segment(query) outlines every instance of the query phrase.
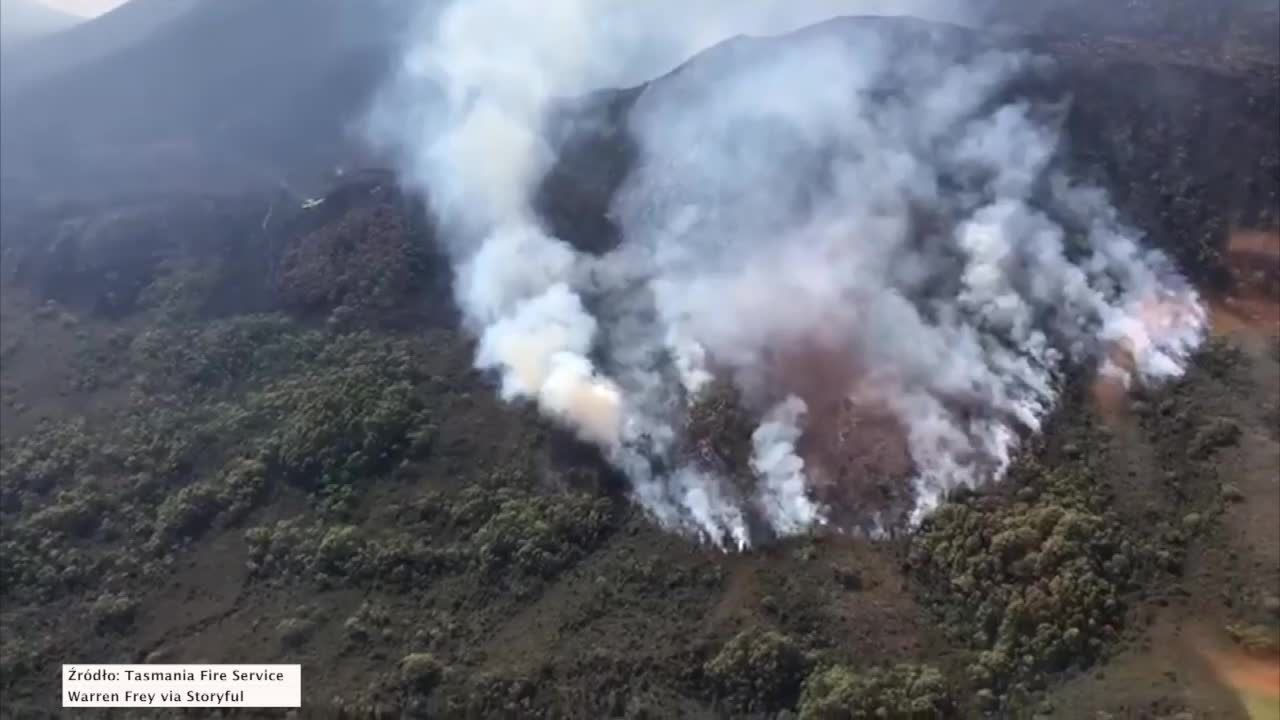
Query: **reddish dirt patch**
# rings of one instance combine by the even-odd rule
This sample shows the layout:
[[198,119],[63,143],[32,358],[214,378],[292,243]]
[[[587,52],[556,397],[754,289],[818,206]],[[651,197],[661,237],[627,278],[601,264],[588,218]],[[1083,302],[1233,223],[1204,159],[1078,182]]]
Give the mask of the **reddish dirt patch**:
[[805,462],[815,497],[829,509],[833,525],[874,531],[902,524],[915,502],[908,480],[914,471],[904,426],[884,400],[883,390],[872,386],[851,338],[838,337],[804,338],[781,342],[770,358],[769,386],[779,393],[796,395],[806,403],[807,413],[798,450]]
[[1275,334],[1280,327],[1280,231],[1257,231],[1239,230],[1232,233],[1227,248],[1227,264],[1232,276],[1233,286],[1230,292],[1211,299],[1211,317],[1215,334],[1222,336],[1264,337]]

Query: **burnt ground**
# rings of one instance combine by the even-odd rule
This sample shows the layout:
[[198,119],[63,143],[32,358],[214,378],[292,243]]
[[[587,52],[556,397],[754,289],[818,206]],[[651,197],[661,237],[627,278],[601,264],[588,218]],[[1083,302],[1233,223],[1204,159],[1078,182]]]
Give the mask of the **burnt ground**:
[[[1127,216],[1179,259],[1212,299],[1216,332],[1184,380],[1126,400],[1072,377],[1060,413],[1000,486],[956,497],[915,535],[885,541],[830,534],[789,540],[749,554],[724,554],[661,531],[626,501],[622,483],[595,456],[521,407],[503,405],[470,365],[471,343],[454,323],[447,280],[422,210],[381,173],[353,178],[309,211],[287,197],[143,197],[5,216],[0,292],[0,632],[0,715],[58,717],[58,666],[63,662],[302,662],[305,715],[363,717],[862,717],[1273,718],[1280,700],[1280,343],[1276,267],[1280,260],[1276,64],[1107,39],[1036,40],[1059,58],[1058,88],[1074,93],[1067,162],[1104,181]],[[543,194],[545,215],[560,234],[584,246],[608,243],[607,200],[628,165],[625,141],[576,137]],[[632,92],[600,95],[606,113],[624,113]]]

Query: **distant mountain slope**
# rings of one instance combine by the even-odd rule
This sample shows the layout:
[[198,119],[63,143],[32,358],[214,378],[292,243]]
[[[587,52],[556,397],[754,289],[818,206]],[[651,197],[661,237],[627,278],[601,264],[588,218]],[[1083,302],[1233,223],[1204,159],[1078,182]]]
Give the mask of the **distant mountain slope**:
[[[73,18],[66,31],[9,49],[0,65],[0,93],[8,97],[18,93],[35,83],[47,80],[83,64],[102,59],[137,42],[193,8],[200,0],[132,0],[111,11],[89,21]],[[34,4],[36,0],[12,0],[24,4]]]
[[[399,39],[428,0],[132,0],[108,14],[8,54],[0,65],[0,173],[6,202],[136,191],[247,189],[256,185],[285,185],[309,194],[317,192],[337,165],[359,164],[368,157],[353,128],[398,55]],[[1269,38],[1276,21],[1275,0],[1223,0],[1226,10],[1185,1],[1136,0],[1108,13],[1073,10],[1061,18],[1049,11],[1075,7],[1060,0],[973,0],[988,7],[992,25],[1005,24],[1050,35],[1102,38],[1140,26],[1158,36],[1141,38],[1143,45],[1194,63],[1212,65],[1215,58],[1252,58],[1260,45],[1249,37]],[[1173,30],[1210,30],[1210,38],[1189,42]],[[584,232],[599,234],[599,228],[579,217]],[[594,172],[584,171],[586,183],[595,182]],[[1104,0],[1088,0],[1088,6],[1097,9]]]
[[988,25],[1002,25],[1062,35],[1120,36],[1185,46],[1190,45],[1209,46],[1223,53],[1274,57],[1280,45],[1280,2],[1273,0],[1129,0],[1122,2],[1111,0],[970,0]]
[[[162,188],[177,185],[205,189],[279,183],[329,170],[347,156],[349,129],[393,59],[397,29],[417,3],[389,0],[355,3],[344,0],[177,0],[163,12],[157,4],[171,0],[136,0],[85,26],[80,34],[85,45],[125,44],[104,57],[32,83],[2,98],[0,135],[6,196],[91,193],[100,186]],[[161,28],[139,38],[140,23],[122,23],[126,10]],[[181,4],[188,8],[175,16],[173,10]]]
[[948,47],[965,48],[1010,43],[1052,60],[1052,70],[1019,84],[1019,92],[1040,98],[1073,98],[1063,121],[1059,157],[1074,173],[1106,188],[1126,218],[1177,259],[1197,281],[1222,282],[1228,274],[1226,245],[1231,228],[1276,228],[1280,221],[1280,64],[1263,49],[1243,57],[1189,44],[1173,46],[1143,38],[1045,34],[1017,37],[914,20],[861,17],[838,18],[779,37],[735,38],[703,51],[670,73],[636,89],[598,93],[587,100],[591,121],[574,123],[583,108],[573,108],[564,127],[581,129],[560,141],[561,155],[540,189],[535,204],[555,235],[586,251],[609,250],[619,239],[612,218],[614,194],[631,172],[636,152],[625,129],[637,99],[654,87],[677,86],[689,75],[716,78],[745,59],[773,54],[798,37],[824,33],[837,38],[875,25],[882,38],[892,38],[897,48],[918,48],[928,36]]
[[50,7],[36,0],[0,0],[0,47],[9,50],[12,46],[30,41],[43,36],[65,30],[79,23],[81,19]]

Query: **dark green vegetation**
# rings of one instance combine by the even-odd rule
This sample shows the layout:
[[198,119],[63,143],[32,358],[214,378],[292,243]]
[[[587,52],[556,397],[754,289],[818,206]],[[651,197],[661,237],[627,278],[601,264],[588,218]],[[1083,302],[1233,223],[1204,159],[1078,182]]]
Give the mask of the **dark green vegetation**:
[[808,683],[800,709],[801,719],[880,718],[935,718],[954,714],[956,707],[945,679],[936,669],[926,666],[899,665],[887,668],[877,668],[861,673],[842,666],[831,667],[815,674]]
[[[999,497],[964,494],[926,520],[912,546],[910,563],[947,634],[955,643],[979,651],[966,669],[966,681],[992,703],[1002,693],[1013,689],[1015,696],[1044,687],[1046,675],[1093,664],[1112,647],[1125,628],[1128,593],[1179,571],[1187,535],[1165,518],[1148,527],[1136,528],[1110,509],[1106,488],[1099,487],[1099,475],[1083,464],[1071,463],[1050,469],[1032,457],[1013,470]],[[1095,436],[1089,446],[1095,448],[1106,440]]]
[[[1280,629],[1280,500],[1276,496],[1280,355],[1271,326],[1221,338],[1206,347],[1187,378],[1119,408],[1096,407],[1085,378],[1070,378],[1062,411],[1041,438],[1030,441],[1004,484],[954,496],[911,536],[875,540],[831,534],[793,539],[745,555],[725,555],[660,531],[625,499],[623,485],[590,450],[539,420],[531,409],[504,405],[471,366],[471,344],[452,322],[447,278],[422,212],[380,175],[354,179],[308,211],[287,197],[167,198],[51,210],[4,222],[0,337],[0,556],[0,715],[56,717],[57,665],[70,661],[303,662],[308,711],[391,717],[795,717],[807,718],[1060,717],[1242,717],[1243,706],[1199,657],[1200,634],[1224,651],[1273,658]],[[1081,171],[1104,178],[1126,211],[1211,287],[1234,287],[1230,227],[1273,227],[1277,218],[1274,72],[1166,64],[1165,49],[1101,44],[1065,51],[1065,82],[1080,98],[1066,120]],[[557,167],[546,209],[561,236],[605,241],[603,203],[627,152],[585,141],[580,153],[613,152],[605,180]],[[750,432],[728,387],[716,387],[690,417],[690,452],[729,468],[745,465]],[[1132,88],[1158,85],[1163,91],[1135,101]]]
[[[337,323],[285,298],[290,312],[209,314],[207,299],[222,282],[181,264],[160,264],[129,312],[101,321],[71,306],[30,304],[20,286],[5,291],[30,318],[30,332],[61,332],[75,349],[65,385],[108,405],[81,417],[57,410],[5,438],[0,475],[4,694],[29,712],[48,707],[50,668],[71,655],[119,660],[299,660],[308,666],[308,682],[334,688],[329,702],[352,710],[469,717],[770,716],[789,710],[802,718],[924,718],[1037,713],[1051,707],[1056,685],[1146,641],[1154,601],[1182,592],[1188,557],[1222,540],[1222,520],[1246,493],[1218,466],[1220,458],[1247,443],[1270,409],[1251,416],[1204,404],[1206,395],[1252,392],[1254,358],[1232,340],[1211,343],[1190,378],[1138,400],[1120,432],[1092,408],[1086,387],[1069,390],[1067,408],[996,489],[956,495],[910,537],[872,542],[842,537],[804,537],[746,557],[722,555],[659,531],[617,493],[618,481],[575,442],[543,424],[530,410],[502,406],[469,364],[469,341],[448,327],[407,333],[358,320]],[[1278,620],[1265,584],[1241,576],[1219,630],[1251,653],[1271,653]],[[739,422],[732,390],[709,393],[691,418],[691,443],[727,467],[739,462],[750,427]],[[286,254],[383,231],[358,207],[325,231],[309,231]],[[405,293],[435,293],[426,265],[391,284]],[[5,410],[12,421],[37,413],[18,387]],[[358,296],[326,297],[325,309],[378,307]],[[1123,470],[1132,444],[1149,448],[1153,458]],[[320,264],[312,271],[346,273],[346,263]],[[387,288],[375,279],[352,287]]]

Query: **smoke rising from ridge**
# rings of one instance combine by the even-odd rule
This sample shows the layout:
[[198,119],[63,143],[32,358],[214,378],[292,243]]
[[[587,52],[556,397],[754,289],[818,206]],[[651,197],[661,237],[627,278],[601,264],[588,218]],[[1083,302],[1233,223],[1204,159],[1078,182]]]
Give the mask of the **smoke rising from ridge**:
[[[742,32],[784,32],[852,10],[885,10],[868,3],[625,3],[606,0],[557,0],[532,6],[512,0],[473,0],[440,10],[371,118],[375,137],[400,152],[406,176],[428,193],[455,265],[457,302],[478,343],[476,366],[496,372],[504,399],[530,402],[598,448],[632,480],[634,498],[664,525],[737,547],[826,524],[875,532],[920,519],[952,488],[1000,478],[1024,435],[1035,432],[1055,404],[1063,372],[1084,363],[1134,383],[1178,376],[1203,334],[1205,317],[1197,296],[1160,253],[1144,249],[1099,189],[1073,182],[1054,162],[1062,103],[1006,98],[1013,82],[1040,71],[1040,60],[1016,51],[977,47],[947,26],[838,20],[779,37],[724,42],[643,90],[628,119],[640,156],[612,208],[624,241],[608,255],[587,256],[546,232],[530,201],[556,156],[543,128],[553,102],[651,77],[697,51]],[[720,381],[734,386],[740,408],[756,421],[743,458],[689,435],[689,416]]]

